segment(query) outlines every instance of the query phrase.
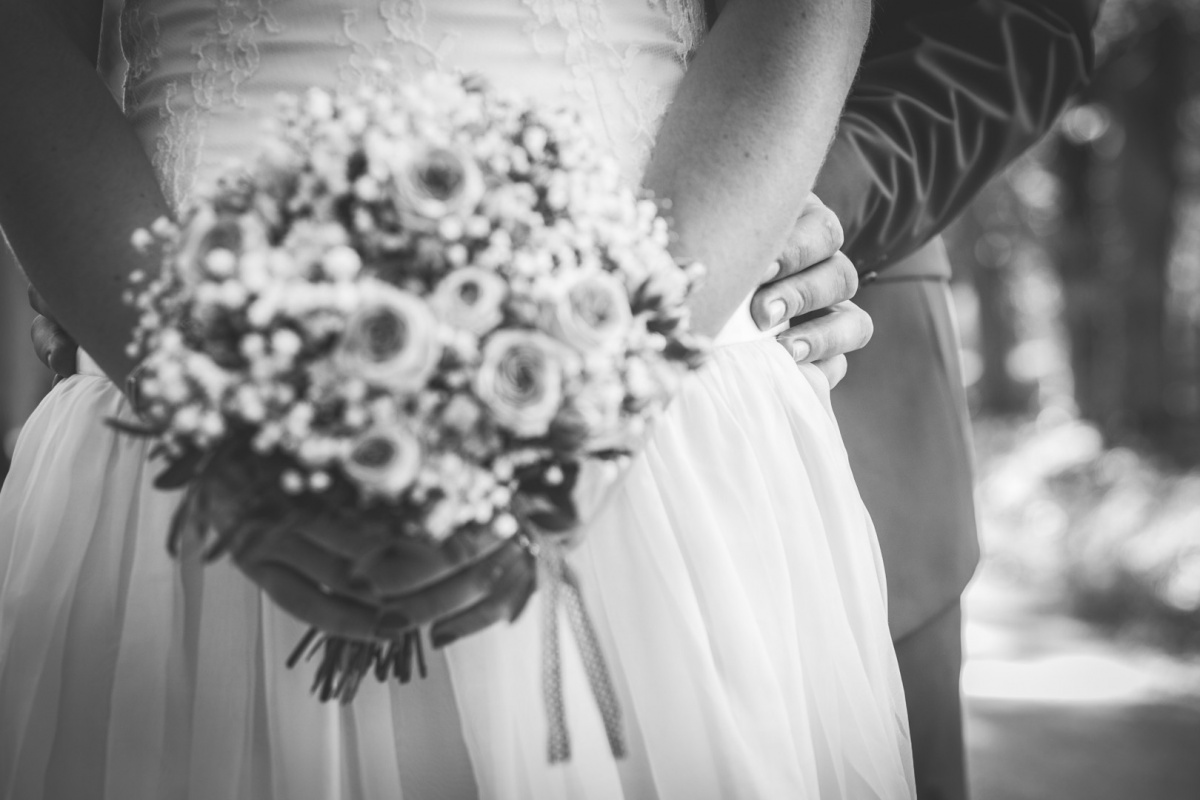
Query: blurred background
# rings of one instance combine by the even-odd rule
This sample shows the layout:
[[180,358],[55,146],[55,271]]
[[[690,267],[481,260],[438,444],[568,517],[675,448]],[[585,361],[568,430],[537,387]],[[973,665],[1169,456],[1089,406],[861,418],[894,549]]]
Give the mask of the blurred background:
[[[975,800],[1200,800],[1200,0],[1106,0],[1097,30],[1099,60],[1092,86],[1063,117],[1056,132],[989,187],[948,233],[977,443],[977,492],[986,557],[967,595],[966,666],[962,682],[967,700],[970,767]],[[51,383],[30,347],[25,284],[7,252],[0,256],[0,475],[22,422]]]
[[1106,0],[1097,32],[1099,59],[1092,86],[1062,118],[1057,131],[988,188],[948,235],[976,433],[977,489],[986,558],[967,595],[965,690],[972,782],[977,800],[1052,798],[1195,800],[1200,797],[1200,4],[1193,0]]

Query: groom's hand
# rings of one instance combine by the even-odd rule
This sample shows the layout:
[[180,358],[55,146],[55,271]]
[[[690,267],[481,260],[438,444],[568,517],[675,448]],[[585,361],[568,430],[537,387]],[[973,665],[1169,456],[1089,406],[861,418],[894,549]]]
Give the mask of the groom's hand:
[[38,315],[31,324],[31,337],[38,358],[56,374],[55,382],[75,374],[77,367],[77,344],[57,322],[40,294],[30,285],[28,292],[30,305]]
[[844,377],[846,369],[845,354],[864,347],[871,337],[874,327],[868,314],[849,301],[859,289],[856,268],[840,250],[844,237],[839,219],[814,194],[810,194],[790,237],[785,251],[764,276],[764,282],[751,300],[751,314],[759,328],[765,330],[790,319],[794,325],[777,338],[798,363],[813,363],[823,370],[833,386]]

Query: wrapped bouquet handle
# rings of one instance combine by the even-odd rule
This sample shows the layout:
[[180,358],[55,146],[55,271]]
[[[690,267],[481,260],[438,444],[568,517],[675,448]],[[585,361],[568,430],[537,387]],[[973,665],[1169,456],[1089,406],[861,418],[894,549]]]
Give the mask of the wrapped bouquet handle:
[[[426,672],[419,629],[428,625],[433,646],[440,647],[498,622],[517,619],[540,582],[544,592],[542,624],[543,691],[548,729],[548,759],[554,764],[571,757],[561,670],[560,622],[564,611],[614,757],[625,753],[620,710],[606,661],[575,574],[565,558],[579,527],[567,526],[552,534],[525,520],[526,533],[503,540],[489,535],[459,536],[440,546],[392,536],[384,523],[374,525],[299,506],[271,487],[250,497],[236,488],[248,477],[235,465],[247,463],[234,457],[228,470],[197,462],[194,472],[160,476],[160,485],[186,477],[186,496],[176,512],[170,542],[176,552],[188,535],[207,542],[205,556],[211,560],[229,552],[237,566],[282,608],[313,627],[294,649],[288,666],[318,656],[313,689],[323,699],[351,700],[364,676],[393,677],[405,682]],[[592,472],[580,497],[593,514],[610,487]]]

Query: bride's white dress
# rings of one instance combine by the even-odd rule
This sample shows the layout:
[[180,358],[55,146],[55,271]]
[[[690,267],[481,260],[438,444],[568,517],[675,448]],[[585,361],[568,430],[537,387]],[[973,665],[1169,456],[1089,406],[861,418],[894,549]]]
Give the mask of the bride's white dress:
[[[778,344],[759,338],[742,314],[728,328],[711,364],[689,380],[611,504],[573,556],[620,694],[630,754],[613,761],[575,649],[564,645],[564,684],[574,754],[569,764],[548,765],[542,697],[538,598],[514,626],[498,626],[431,655],[430,678],[407,686],[366,684],[352,706],[322,705],[309,695],[310,672],[282,666],[305,627],[276,608],[229,564],[169,559],[164,542],[176,497],[150,487],[156,469],[141,443],[115,434],[104,420],[130,413],[120,393],[93,368],[58,385],[24,430],[0,505],[0,797],[12,800],[469,800],[473,798],[896,800],[913,796],[904,702],[886,623],[883,577],[873,528],[856,490],[820,373],[796,367]],[[636,178],[660,118],[704,28],[700,0],[128,0],[120,32],[130,65],[125,105],[172,198],[181,203],[214,168],[255,143],[258,116],[278,91],[353,83],[375,58],[389,59],[406,71],[435,68],[479,71],[503,89],[579,103]]]

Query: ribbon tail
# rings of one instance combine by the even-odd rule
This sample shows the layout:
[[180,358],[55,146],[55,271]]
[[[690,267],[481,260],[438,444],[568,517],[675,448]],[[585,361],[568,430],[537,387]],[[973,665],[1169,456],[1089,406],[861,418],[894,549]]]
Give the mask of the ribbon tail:
[[548,724],[548,750],[550,763],[558,763],[570,759],[571,749],[566,719],[559,633],[559,610],[564,604],[573,637],[579,650],[586,677],[601,716],[612,755],[616,758],[624,757],[626,750],[622,727],[622,716],[609,669],[580,589],[579,580],[560,552],[545,546],[539,555],[546,577],[542,632],[543,692]]
[[548,735],[548,757],[551,764],[564,762],[570,758],[570,743],[565,716],[565,706],[562,682],[561,656],[558,629],[558,610],[560,603],[560,588],[562,584],[556,568],[562,561],[543,554],[541,558],[547,578],[545,588],[546,593],[543,603],[542,638],[542,689],[547,717]]
[[623,731],[621,710],[612,681],[610,672],[591,618],[584,601],[577,576],[568,564],[563,561],[562,580],[564,585],[566,608],[572,631],[581,655],[585,671],[596,703],[601,715],[611,752],[615,758],[623,758],[626,753]]

